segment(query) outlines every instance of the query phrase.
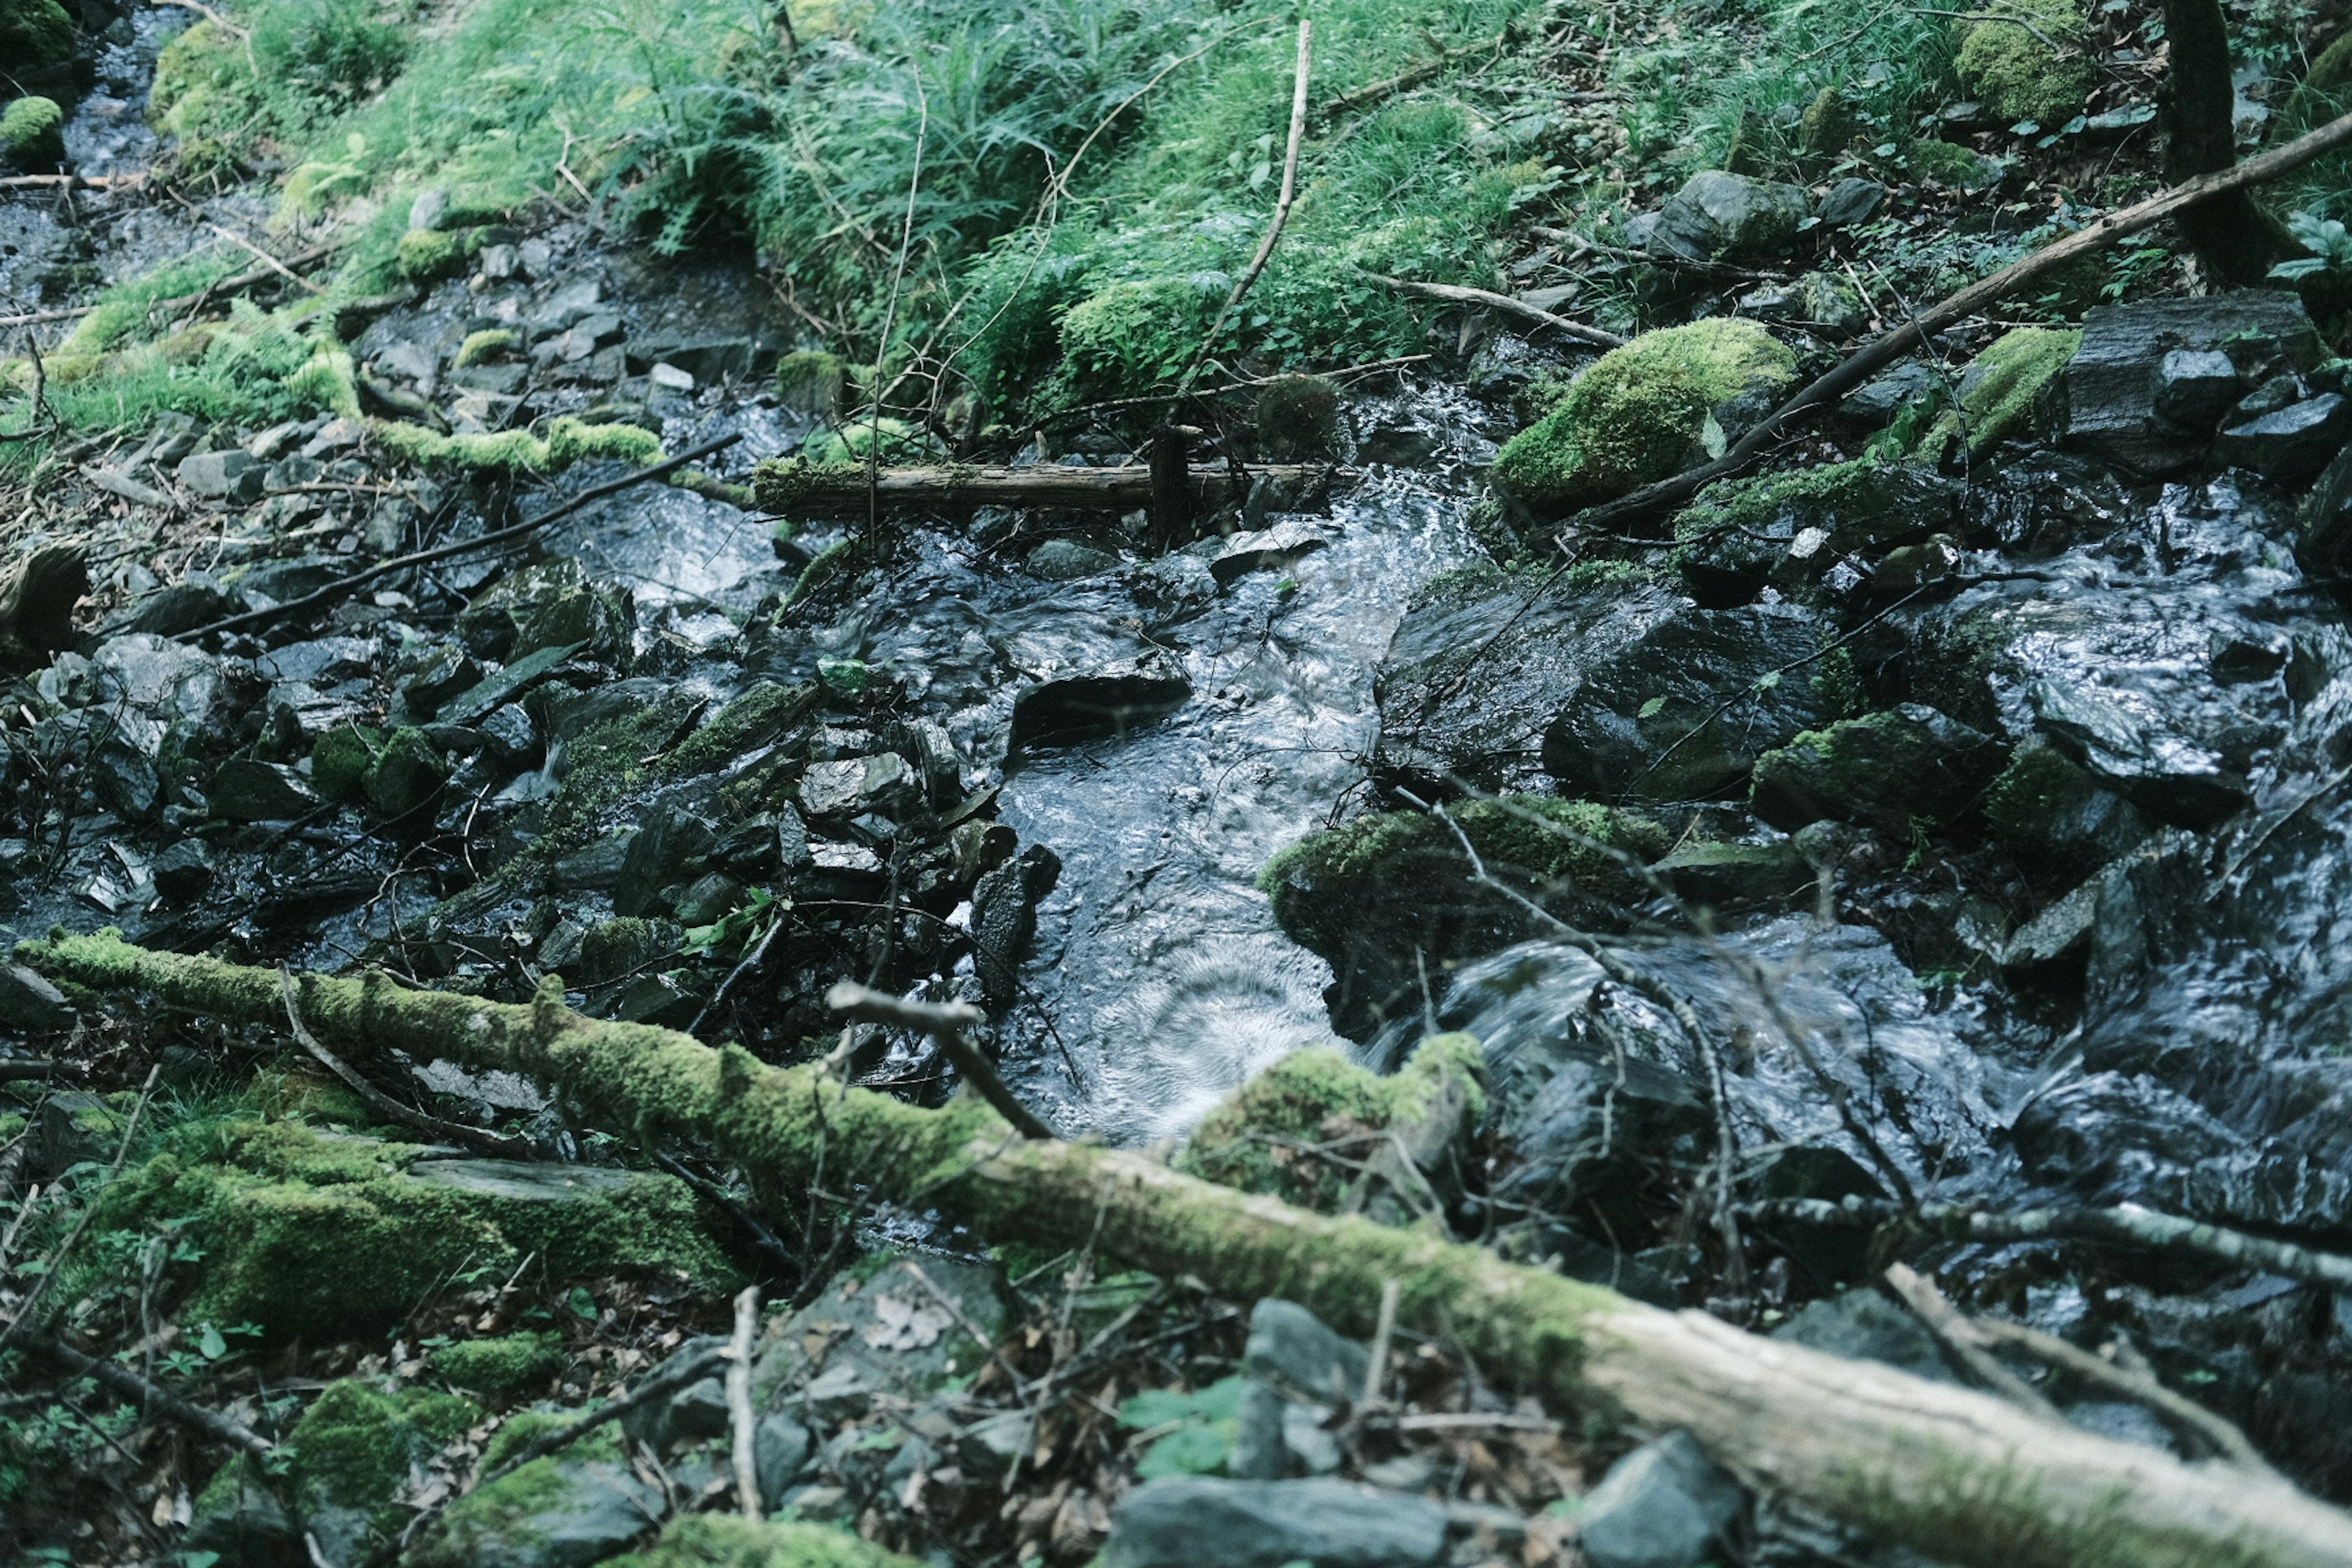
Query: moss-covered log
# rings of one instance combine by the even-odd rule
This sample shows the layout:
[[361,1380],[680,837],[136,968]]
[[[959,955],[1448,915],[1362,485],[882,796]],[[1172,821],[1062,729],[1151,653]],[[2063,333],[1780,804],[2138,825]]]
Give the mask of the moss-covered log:
[[[1330,1218],[1189,1177],[1137,1153],[1019,1137],[981,1101],[965,1097],[937,1111],[836,1084],[811,1067],[784,1069],[651,1026],[593,1022],[565,1009],[555,980],[529,1005],[408,990],[376,976],[303,981],[302,1013],[319,1037],[347,1054],[388,1047],[528,1074],[556,1083],[589,1114],[645,1142],[696,1139],[769,1188],[794,1191],[848,1168],[879,1193],[941,1208],[988,1237],[1078,1246],[1095,1233],[1128,1265],[1167,1275],[1194,1274],[1234,1297],[1286,1296],[1350,1333],[1372,1331],[1385,1281],[1400,1282],[1398,1322],[1454,1340],[1494,1378],[1581,1410],[1654,1431],[1681,1426],[1753,1487],[1801,1500],[1848,1523],[1945,1562],[1996,1568],[2352,1568],[2352,1519],[2287,1487],[2232,1468],[2186,1466],[2163,1454],[2037,1419],[1989,1396],[1747,1334],[1698,1312],[1670,1313],[1471,1247],[1352,1217]],[[268,1023],[283,1016],[275,972],[146,951],[105,933],[21,947],[22,957],[92,988],[145,990],[163,1002],[227,1018]]]
[[[870,501],[884,510],[958,509],[989,505],[1127,511],[1149,507],[1153,496],[1150,464],[1089,468],[1046,465],[1015,468],[948,465],[881,468],[870,477],[864,464],[770,459],[756,469],[753,488],[758,505],[765,510],[793,515],[865,515]],[[1253,483],[1271,482],[1281,491],[1301,495],[1326,482],[1351,481],[1353,471],[1325,465],[1262,465],[1244,469]],[[1236,498],[1228,468],[1202,466],[1192,470],[1192,488],[1202,505],[1213,507]]]

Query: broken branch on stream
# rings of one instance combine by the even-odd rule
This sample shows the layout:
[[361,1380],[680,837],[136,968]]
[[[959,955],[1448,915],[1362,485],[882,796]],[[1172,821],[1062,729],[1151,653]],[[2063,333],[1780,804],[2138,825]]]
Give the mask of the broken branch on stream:
[[[1349,1215],[1334,1218],[1183,1175],[1141,1153],[1021,1136],[982,1100],[963,1096],[935,1110],[845,1085],[813,1065],[780,1069],[735,1047],[714,1048],[657,1026],[588,1020],[564,1006],[554,977],[526,1005],[411,989],[377,973],[313,981],[304,996],[307,1022],[320,1038],[352,1057],[385,1049],[524,1074],[558,1087],[587,1117],[639,1143],[698,1142],[765,1191],[808,1192],[826,1147],[860,1149],[872,1195],[933,1207],[984,1239],[1075,1248],[1095,1244],[1128,1267],[1170,1278],[1190,1274],[1232,1298],[1287,1297],[1349,1335],[1374,1331],[1386,1280],[1398,1280],[1396,1324],[1457,1343],[1490,1377],[1583,1415],[1655,1432],[1679,1426],[1753,1489],[1796,1499],[1875,1540],[1981,1568],[2066,1568],[2087,1558],[2178,1568],[2227,1562],[2289,1568],[2352,1568],[2352,1518],[2292,1488],[2235,1467],[2201,1467],[2026,1414],[1989,1395],[1747,1333],[1701,1312],[1669,1312],[1478,1248]],[[19,959],[99,990],[147,992],[161,1003],[234,1022],[274,1023],[283,1007],[276,971],[137,948],[111,932],[22,945]]]
[[[945,465],[881,469],[869,485],[866,468],[854,464],[809,465],[796,460],[770,460],[755,470],[753,489],[761,510],[799,516],[855,516],[866,513],[870,497],[883,510],[950,509],[984,505],[1010,507],[1053,507],[1123,512],[1147,507],[1152,500],[1151,469],[1147,463],[1092,468],[1044,465],[1013,468]],[[1357,470],[1330,465],[1236,465],[1248,479],[1286,485],[1353,482]],[[1190,479],[1201,503],[1213,507],[1234,499],[1234,469],[1221,465],[1193,467]]]

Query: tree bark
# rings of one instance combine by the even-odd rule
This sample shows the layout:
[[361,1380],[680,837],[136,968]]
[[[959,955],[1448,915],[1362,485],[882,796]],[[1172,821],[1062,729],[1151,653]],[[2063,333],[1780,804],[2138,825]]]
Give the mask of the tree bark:
[[[873,481],[874,496],[884,510],[955,509],[981,505],[1017,507],[1046,506],[1124,512],[1153,505],[1155,465],[1148,463],[1109,468],[1082,468],[1045,465],[1018,468],[982,468],[950,465],[882,469]],[[863,515],[868,505],[868,474],[854,465],[809,465],[793,460],[770,460],[754,471],[754,493],[761,510],[799,515]],[[1271,465],[1248,468],[1250,478],[1305,488],[1324,481],[1349,482],[1355,471],[1326,465]],[[1228,469],[1217,465],[1191,468],[1191,488],[1200,505],[1213,507],[1234,498]]]
[[[524,1073],[558,1085],[590,1114],[641,1145],[695,1139],[771,1190],[804,1191],[819,1175],[947,1213],[986,1237],[1079,1247],[1095,1235],[1127,1265],[1169,1277],[1191,1273],[1234,1297],[1286,1296],[1354,1335],[1374,1331],[1386,1281],[1399,1281],[1397,1323],[1457,1342],[1491,1377],[1584,1412],[1654,1432],[1681,1426],[1754,1489],[1793,1496],[1878,1540],[1981,1568],[2065,1568],[2092,1560],[2156,1568],[2352,1568],[2352,1517],[2238,1468],[2205,1468],[2029,1415],[1983,1394],[1747,1334],[1700,1312],[1667,1312],[1481,1250],[1353,1217],[1331,1218],[1195,1180],[1133,1152],[1020,1137],[982,1102],[965,1096],[935,1111],[838,1084],[813,1067],[772,1068],[737,1047],[714,1049],[659,1026],[593,1022],[565,1009],[555,977],[526,1005],[405,989],[373,973],[360,980],[304,977],[301,1012],[317,1034],[352,1053],[397,1045],[410,1054]],[[138,949],[110,933],[25,944],[19,955],[97,989],[143,989],[168,1004],[254,1023],[279,1017],[277,972]]]
[[[2220,0],[2163,0],[2171,72],[2165,97],[2167,142],[2163,172],[2168,184],[2179,185],[2197,176],[2229,169],[2235,162],[2235,91],[2227,26]],[[2174,220],[2215,284],[2230,288],[2266,287],[2270,267],[2302,251],[2281,222],[2242,188],[2181,211]]]

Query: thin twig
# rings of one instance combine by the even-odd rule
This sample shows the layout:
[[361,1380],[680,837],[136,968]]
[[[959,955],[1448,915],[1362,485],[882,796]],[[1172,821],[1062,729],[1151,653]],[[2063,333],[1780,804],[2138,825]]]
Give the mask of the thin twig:
[[1219,332],[1262,273],[1282,233],[1295,200],[1297,171],[1307,119],[1312,32],[1312,20],[1301,19],[1298,27],[1292,108],[1283,175],[1276,208],[1267,230],[1250,265],[1234,286],[1178,384],[1179,394],[1188,391],[1214,346]]
[[759,1520],[764,1517],[755,1458],[755,1422],[751,1395],[752,1352],[761,1294],[757,1284],[748,1287],[735,1297],[733,1333],[729,1348],[725,1389],[730,1414],[732,1467],[740,1510],[746,1519]]
[[291,270],[289,267],[256,245],[243,238],[223,226],[207,220],[206,226],[220,236],[251,253],[264,263],[267,268],[314,294],[324,294],[327,290]]
[[503,1158],[525,1160],[538,1159],[537,1151],[526,1141],[439,1119],[405,1105],[383,1090],[322,1045],[302,1023],[292,973],[281,963],[279,971],[280,987],[290,1033],[306,1051],[378,1112],[441,1139]]
[[38,1331],[27,1331],[21,1338],[26,1348],[59,1363],[77,1375],[89,1378],[137,1404],[144,1414],[160,1415],[257,1457],[268,1457],[275,1447],[267,1439],[229,1417],[185,1400],[117,1363],[89,1356],[55,1337]]
[[1383,1281],[1375,1332],[1370,1351],[1360,1403],[1367,1407],[1381,1403],[1384,1385],[1386,1366],[1401,1294],[1400,1281],[1391,1278]]
[[1028,1383],[999,1351],[989,1334],[971,1320],[959,1301],[930,1279],[916,1261],[908,1258],[902,1265],[905,1271],[916,1280],[981,1348],[1009,1381],[1016,1399],[1026,1399],[1029,1390]]
[[937,1005],[903,1000],[844,979],[830,989],[825,999],[829,1007],[854,1019],[915,1030],[933,1038],[973,1088],[1025,1138],[1052,1139],[1053,1130],[1016,1099],[987,1059],[964,1038],[964,1032],[984,1022],[984,1013],[969,1004]]
[[241,613],[185,633],[175,634],[178,640],[190,641],[316,606],[377,577],[509,542],[536,531],[557,519],[625,489],[663,478],[678,468],[741,440],[741,432],[728,434],[684,454],[584,491],[542,513],[502,530],[382,562],[282,605]]
[[1995,1393],[2032,1414],[2056,1422],[2063,1419],[2053,1405],[2038,1390],[2004,1366],[1991,1352],[1990,1342],[1977,1324],[1951,1304],[1933,1281],[1898,1262],[1887,1268],[1885,1279],[1938,1341],[1966,1365],[1970,1373]]
[[1607,350],[1622,346],[1629,340],[1598,328],[1580,323],[1507,295],[1471,287],[1436,284],[1400,279],[1360,268],[1358,274],[1403,293],[1456,303],[1479,305],[1508,313]]

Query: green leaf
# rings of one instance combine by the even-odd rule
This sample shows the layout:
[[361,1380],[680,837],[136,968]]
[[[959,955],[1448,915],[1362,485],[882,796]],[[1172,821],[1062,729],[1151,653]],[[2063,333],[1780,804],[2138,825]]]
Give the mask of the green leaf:
[[1701,434],[1702,445],[1710,459],[1721,459],[1726,454],[1728,447],[1727,436],[1713,413],[1708,412]]
[[209,1321],[201,1325],[196,1347],[207,1361],[216,1361],[227,1354],[228,1345],[219,1330]]
[[1192,1424],[1157,1441],[1148,1449],[1138,1465],[1138,1475],[1146,1480],[1171,1476],[1209,1474],[1223,1468],[1231,1454],[1237,1433],[1237,1422]]
[[567,1306],[578,1316],[592,1322],[598,1317],[598,1310],[593,1298],[584,1287],[573,1287],[567,1299]]
[[1637,719],[1645,721],[1656,717],[1665,708],[1665,700],[1663,696],[1652,698],[1643,702],[1637,712]]

